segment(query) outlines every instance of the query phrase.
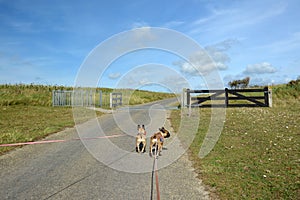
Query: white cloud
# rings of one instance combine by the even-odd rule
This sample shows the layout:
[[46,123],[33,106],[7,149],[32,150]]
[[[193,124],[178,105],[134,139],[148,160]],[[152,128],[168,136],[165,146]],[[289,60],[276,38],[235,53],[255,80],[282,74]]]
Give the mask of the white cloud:
[[[128,46],[132,46],[132,44],[135,44],[135,46],[140,46],[140,49],[148,45],[146,44],[153,41],[157,38],[156,37],[155,33],[154,33],[152,28],[148,26],[145,26],[141,27],[132,29],[132,31],[127,35],[125,36],[128,36],[127,39]],[[127,45],[124,46],[127,48]]]
[[176,62],[175,64],[179,65],[179,68],[180,66],[182,72],[186,73],[193,76],[200,76],[205,75],[212,71],[216,69],[216,65],[208,55],[206,51],[202,50],[204,51],[198,51],[189,57],[188,62]]
[[119,73],[110,73],[109,76],[110,79],[116,79],[120,77],[122,75]]
[[235,40],[231,40],[229,39],[224,41],[223,41],[214,45],[209,46],[205,47],[205,49],[207,52],[209,54],[216,64],[217,68],[220,70],[225,70],[229,67],[225,64],[230,62],[230,58],[226,51],[230,49],[235,42]]
[[227,52],[233,45],[237,43],[237,40],[229,39],[228,39],[213,45],[206,46],[203,51],[199,51],[190,56],[189,60],[188,61],[190,62],[174,62],[173,64],[181,67],[181,71],[183,72],[194,76],[205,75],[209,73],[214,70],[224,70],[228,69],[227,63],[231,62],[230,61],[230,58]]
[[273,73],[277,72],[277,69],[273,67],[270,63],[266,62],[262,62],[264,63],[261,63],[249,65],[247,67],[243,72],[245,74],[266,74]]

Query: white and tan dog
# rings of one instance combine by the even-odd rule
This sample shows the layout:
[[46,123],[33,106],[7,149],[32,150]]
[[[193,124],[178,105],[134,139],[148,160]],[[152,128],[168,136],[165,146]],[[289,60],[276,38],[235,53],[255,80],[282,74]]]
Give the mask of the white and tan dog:
[[144,153],[146,150],[146,132],[145,127],[143,124],[142,126],[138,125],[137,130],[138,128],[138,133],[136,137],[136,152],[140,153],[140,152]]

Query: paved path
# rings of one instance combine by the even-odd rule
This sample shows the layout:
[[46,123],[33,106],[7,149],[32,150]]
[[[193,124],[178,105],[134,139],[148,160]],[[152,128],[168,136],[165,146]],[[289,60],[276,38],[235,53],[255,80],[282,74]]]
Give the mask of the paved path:
[[[161,108],[169,102],[161,102],[161,106],[149,104],[152,110],[134,109],[128,110],[124,109],[77,126],[77,130],[72,128],[50,136],[46,140],[56,139],[71,140],[67,142],[25,146],[0,157],[0,199],[114,199],[151,199],[151,186],[154,186],[152,197],[156,199],[155,185],[152,181],[152,169],[153,159],[147,154],[138,154],[133,152],[135,140],[136,124],[144,124],[155,129],[147,128],[148,135],[162,125],[171,130],[167,117],[168,112]],[[209,199],[209,195],[195,174],[186,155],[181,156],[178,160],[172,157],[179,145],[178,141],[174,140],[165,146],[169,149],[163,151],[163,155],[158,160],[159,172],[158,170],[161,199]],[[111,135],[122,134],[123,136],[105,140],[97,139],[80,141],[70,139],[81,137],[88,138],[103,135]],[[118,148],[122,153],[116,153],[110,150],[111,146]],[[134,171],[135,167],[141,170],[141,173]],[[99,131],[99,123],[103,132]]]

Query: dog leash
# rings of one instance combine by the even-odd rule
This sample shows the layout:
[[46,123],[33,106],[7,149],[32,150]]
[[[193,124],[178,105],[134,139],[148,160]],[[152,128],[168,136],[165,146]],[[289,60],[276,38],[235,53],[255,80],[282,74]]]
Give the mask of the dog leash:
[[158,149],[158,144],[156,144],[154,158],[152,173],[152,179],[151,183],[152,181],[151,188],[151,194],[150,199],[153,200],[153,190],[154,174],[155,174],[156,190],[157,198],[155,199],[160,200],[159,182],[158,177],[157,162],[158,158],[158,154],[157,147]]
[[159,185],[158,177],[157,162],[157,155],[158,157],[157,153],[158,153],[157,151],[154,159],[155,159],[154,163],[155,161],[155,171],[156,185],[157,199],[158,200],[160,200],[160,196]]
[[41,144],[54,143],[59,143],[72,141],[81,140],[93,140],[98,139],[111,138],[125,136],[125,134],[118,134],[120,135],[103,136],[98,137],[84,138],[75,138],[67,140],[46,140],[31,142],[26,142],[14,143],[4,144],[0,144],[0,147],[18,146],[27,145]]

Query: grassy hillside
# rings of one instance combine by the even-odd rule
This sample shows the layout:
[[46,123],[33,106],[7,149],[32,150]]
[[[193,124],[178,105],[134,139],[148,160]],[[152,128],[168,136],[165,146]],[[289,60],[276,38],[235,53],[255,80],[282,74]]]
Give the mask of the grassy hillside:
[[52,96],[52,90],[55,90],[72,89],[61,86],[54,86],[36,85],[30,84],[32,85],[18,84],[14,85],[10,85],[6,84],[7,85],[0,85],[0,106],[22,105],[41,106],[48,106],[52,105],[52,99],[51,94]]
[[[198,154],[209,125],[211,116],[211,108],[200,108],[200,115],[201,118],[197,134],[190,148],[190,158],[193,162],[197,172],[206,185],[210,186],[217,194],[222,199],[299,199],[300,193],[300,124],[300,96],[299,85],[281,85],[272,87],[273,93],[273,108],[226,108],[226,119],[222,133],[216,145],[209,155],[202,159],[198,158]],[[176,130],[180,124],[180,111],[174,111],[171,116],[172,124]]]
[[[74,127],[74,122],[73,115],[71,107],[52,107],[52,90],[72,90],[72,87],[54,86],[16,84],[18,85],[0,85],[0,144],[34,141],[38,140],[52,133],[62,130],[67,127]],[[120,90],[119,92],[130,95],[124,97],[130,105],[144,103],[174,96],[175,95],[162,93],[143,91]],[[102,91],[106,98],[109,98],[109,93],[114,90],[106,88],[101,88]],[[0,154],[12,149],[12,147],[0,147]],[[97,115],[101,115],[101,113],[97,111]],[[86,112],[84,108],[82,112]],[[82,119],[83,121],[87,119]]]
[[295,80],[297,81],[292,81],[287,84],[278,85],[272,88],[273,94],[277,99],[279,99],[284,100],[285,98],[292,99],[298,99],[299,101],[300,95],[300,80]]

